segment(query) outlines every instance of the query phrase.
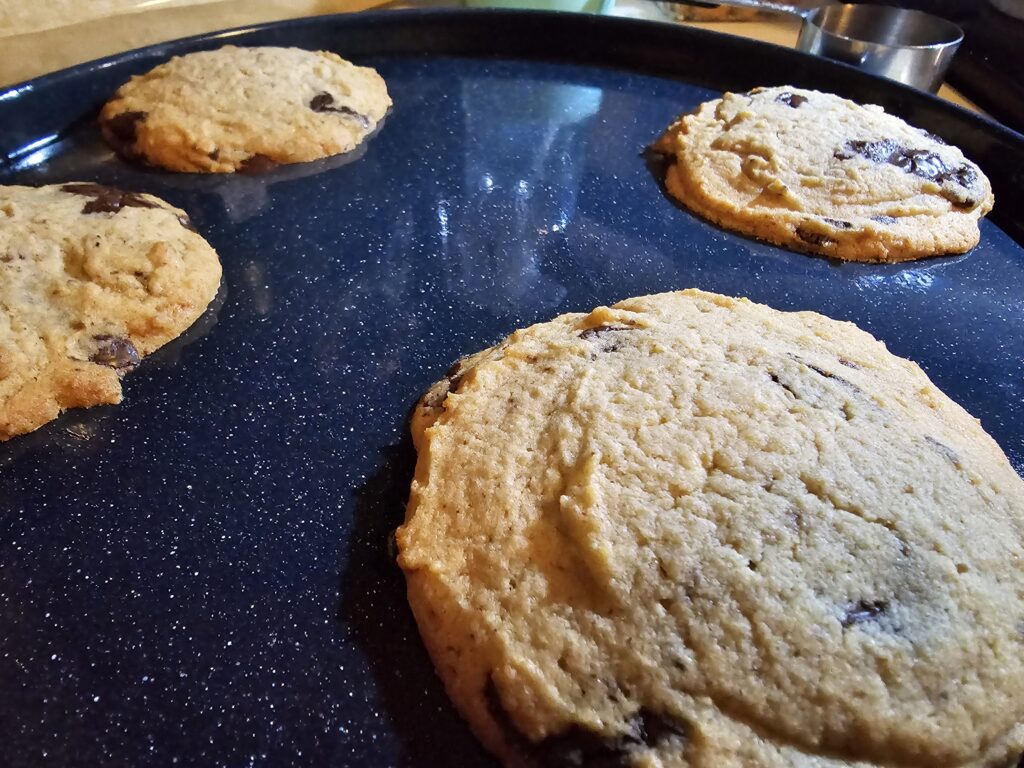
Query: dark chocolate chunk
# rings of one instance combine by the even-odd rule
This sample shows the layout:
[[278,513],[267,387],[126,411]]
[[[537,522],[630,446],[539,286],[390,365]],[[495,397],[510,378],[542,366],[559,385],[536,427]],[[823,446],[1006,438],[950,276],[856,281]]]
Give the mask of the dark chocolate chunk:
[[848,606],[841,620],[841,624],[845,628],[875,619],[889,610],[889,602],[884,600],[867,601],[861,600],[855,604]]
[[637,329],[633,327],[624,325],[605,325],[586,329],[578,334],[579,338],[586,340],[599,337],[606,333],[617,331],[632,331]]
[[852,369],[857,370],[861,369],[861,366],[854,362],[839,356],[838,361],[840,364]]
[[[93,198],[83,205],[82,214],[105,213],[116,213],[125,207],[154,208],[161,208],[158,204],[148,200],[138,193],[125,191],[115,188],[93,183],[72,183],[61,186],[62,191]],[[193,232],[197,232],[187,214],[180,214],[177,218],[181,226]]]
[[798,238],[810,244],[818,246],[826,246],[834,244],[835,240],[826,235],[801,226],[796,228],[795,232]]
[[871,217],[871,220],[881,224],[889,225],[893,225],[897,223],[897,218],[891,216],[885,215],[877,215]]
[[335,105],[335,101],[333,96],[326,92],[321,92],[314,96],[309,105],[310,109],[316,112],[321,113],[332,112],[352,117],[357,120],[365,127],[369,127],[370,123],[369,118],[347,106],[341,105]]
[[628,724],[625,732],[611,735],[601,734],[576,725],[538,742],[532,742],[519,732],[504,709],[493,680],[489,680],[484,692],[489,712],[503,729],[519,754],[526,758],[526,762],[539,768],[627,768],[632,765],[634,755],[645,747],[655,748],[671,739],[683,741],[688,737],[689,729],[687,725],[647,709],[641,709]]
[[793,108],[798,108],[803,104],[807,102],[807,98],[799,94],[794,94],[788,91],[780,94],[776,97],[776,101],[787,105]]
[[[967,164],[951,167],[936,153],[925,150],[910,149],[892,140],[887,139],[874,141],[850,140],[841,148],[834,152],[834,158],[841,160],[850,159],[855,156],[860,156],[875,163],[892,165],[904,171],[943,186],[944,196],[956,205],[963,206],[975,205],[978,201],[974,195],[963,193],[967,190],[972,190],[977,181],[976,170]],[[950,184],[962,189],[949,189]]]
[[129,159],[136,159],[140,156],[134,145],[137,139],[137,132],[138,124],[146,119],[147,113],[142,111],[130,111],[118,114],[104,122],[108,133],[108,139],[117,153]]
[[115,188],[93,183],[72,183],[61,186],[62,191],[93,198],[85,204],[82,210],[82,214],[103,213],[116,213],[125,207],[156,208],[161,207],[155,203],[145,199],[142,195],[134,192],[128,192]]
[[219,148],[215,148],[207,154],[208,158],[215,161],[219,159],[220,155]]
[[277,168],[280,163],[265,155],[259,154],[255,154],[245,160],[238,166],[237,171],[243,174],[257,175],[269,172]]
[[959,454],[955,450],[936,439],[927,435],[924,438],[929,445],[944,456],[957,468],[961,468],[961,460]]
[[110,367],[115,369],[119,372],[126,372],[136,367],[140,362],[141,358],[131,341],[127,338],[107,335],[93,337],[98,344],[96,350],[90,358],[91,362]]

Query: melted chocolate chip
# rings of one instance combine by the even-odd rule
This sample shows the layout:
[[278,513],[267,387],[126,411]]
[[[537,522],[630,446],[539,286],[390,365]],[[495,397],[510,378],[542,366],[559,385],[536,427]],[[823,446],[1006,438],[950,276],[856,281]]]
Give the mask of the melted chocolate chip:
[[326,92],[321,92],[314,96],[309,105],[310,109],[316,112],[321,113],[332,112],[352,117],[357,120],[365,127],[369,127],[370,123],[369,119],[364,115],[347,106],[341,105],[335,106],[335,101],[333,96]]
[[542,768],[630,768],[636,753],[644,748],[655,748],[670,740],[686,741],[689,730],[688,725],[643,708],[628,722],[625,732],[613,735],[604,735],[576,725],[538,742],[531,742],[517,730],[502,705],[493,680],[489,680],[484,693],[490,713],[501,726],[519,754],[525,757],[528,764]]
[[[975,205],[978,201],[976,197],[963,191],[973,189],[977,181],[976,171],[970,166],[965,164],[954,167],[949,166],[938,154],[930,151],[911,149],[893,140],[886,139],[874,141],[851,140],[833,154],[836,159],[845,160],[860,156],[875,163],[892,165],[906,172],[943,186],[944,196],[956,205],[964,206]],[[949,183],[962,189],[949,189]]]
[[117,153],[129,159],[137,159],[140,155],[134,147],[137,137],[138,124],[146,119],[147,113],[142,111],[131,111],[118,114],[104,122],[108,133],[108,139]]
[[110,367],[115,369],[119,372],[126,372],[136,367],[140,362],[141,358],[131,341],[127,338],[107,335],[93,337],[97,344],[97,349],[90,358],[91,362]]
[[890,225],[896,224],[898,220],[894,217],[886,215],[877,215],[871,217],[871,220],[881,224]]
[[265,155],[259,154],[255,154],[245,160],[238,166],[237,171],[242,174],[257,175],[270,172],[278,167],[280,163]]
[[780,94],[776,97],[776,101],[787,105],[793,108],[798,108],[803,104],[807,102],[807,98],[799,94],[794,94],[788,91]]
[[215,148],[207,154],[208,158],[214,161],[218,160],[220,156],[219,148]]
[[82,214],[103,213],[116,213],[125,207],[156,208],[161,207],[146,199],[140,194],[133,192],[128,192],[115,188],[93,183],[77,183],[75,184],[66,184],[61,187],[62,191],[93,198],[85,204],[82,210]]
[[923,438],[932,448],[944,456],[957,468],[961,468],[961,460],[959,454],[955,450],[936,439],[927,435]]
[[841,624],[845,628],[865,622],[874,620],[889,610],[889,602],[884,600],[868,601],[861,600],[855,604],[848,606],[841,620]]

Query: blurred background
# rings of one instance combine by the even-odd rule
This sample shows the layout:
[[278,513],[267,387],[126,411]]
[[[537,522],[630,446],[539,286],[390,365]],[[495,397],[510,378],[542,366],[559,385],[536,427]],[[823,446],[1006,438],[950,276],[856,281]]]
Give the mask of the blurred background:
[[[797,22],[774,14],[739,12],[727,8],[700,10],[647,0],[214,0],[35,0],[0,0],[0,87],[89,60],[154,43],[214,30],[311,15],[359,11],[377,7],[394,8],[451,6],[531,7],[597,13],[699,25],[721,32],[738,34],[792,47],[797,36]],[[962,105],[982,111],[1020,132],[1024,127],[1024,0],[886,0],[885,4],[917,9],[949,18],[964,27],[966,38],[954,61],[946,87],[939,94]],[[798,0],[802,5],[813,4],[813,0]]]

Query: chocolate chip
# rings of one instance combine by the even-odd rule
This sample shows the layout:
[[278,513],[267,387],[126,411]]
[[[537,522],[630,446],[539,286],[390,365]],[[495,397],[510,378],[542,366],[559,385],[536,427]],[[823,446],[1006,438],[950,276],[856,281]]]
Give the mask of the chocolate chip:
[[98,344],[96,350],[90,358],[91,362],[110,367],[115,369],[119,372],[126,372],[136,367],[140,362],[141,358],[131,341],[127,338],[108,335],[101,335],[93,338]]
[[941,145],[947,145],[947,142],[941,137],[935,134],[923,129],[919,129],[922,135],[932,141]]
[[852,229],[854,225],[850,222],[831,218],[823,217],[822,221],[831,226],[837,229],[846,230]]
[[237,171],[243,174],[257,175],[269,172],[277,168],[280,163],[265,155],[259,154],[255,154],[245,160],[238,166]]
[[794,94],[788,91],[780,94],[776,97],[776,101],[787,105],[793,108],[798,108],[803,104],[807,102],[807,98],[799,94]]
[[212,149],[207,155],[209,159],[216,161],[219,159],[220,155],[219,148]]
[[655,747],[668,740],[674,738],[682,740],[688,739],[689,731],[688,725],[647,709],[643,707],[638,714],[640,722],[640,731],[642,740],[648,747]]
[[809,369],[825,378],[833,380],[847,388],[855,392],[862,392],[859,387],[846,379],[836,374],[801,360]]
[[457,390],[465,374],[463,370],[463,361],[458,359],[451,367],[445,375],[448,382],[448,392],[453,392]]
[[631,720],[622,734],[606,735],[575,725],[560,733],[546,738],[539,742],[532,742],[519,732],[504,709],[493,680],[489,680],[484,693],[490,714],[500,725],[517,752],[526,758],[526,764],[543,768],[628,768],[633,765],[636,754],[644,748],[656,748],[671,740],[686,741],[689,731],[687,725],[643,707]]
[[778,385],[792,395],[797,399],[801,399],[796,392],[790,385],[782,381],[776,373],[769,371],[769,376],[772,382]]
[[861,366],[858,364],[845,358],[839,357],[838,362],[842,365],[855,370],[860,370]]
[[958,469],[961,467],[961,460],[959,454],[955,450],[936,439],[927,435],[923,438],[931,447],[944,456]]
[[957,206],[970,206],[979,203],[976,195],[964,194],[964,190],[972,190],[977,182],[977,174],[973,167],[965,164],[954,167],[949,166],[937,153],[925,150],[910,149],[893,140],[886,139],[874,141],[851,140],[833,154],[836,159],[845,160],[860,156],[875,163],[892,165],[908,173],[933,182],[942,186],[944,196]]
[[894,217],[886,215],[877,215],[871,217],[871,220],[881,224],[890,225],[896,224],[898,220]]
[[[635,327],[623,325],[605,325],[583,330],[577,335],[584,340],[599,339],[606,333],[622,331],[633,331],[637,329]],[[610,353],[618,351],[621,347],[621,343],[616,340],[602,340],[603,342],[599,350],[601,353]],[[591,353],[591,359],[595,359],[596,355]]]
[[884,600],[868,601],[861,600],[854,604],[847,607],[841,621],[843,628],[847,628],[854,625],[873,620],[885,613],[889,610],[889,602]]
[[103,213],[116,213],[125,207],[156,208],[161,206],[146,199],[140,194],[133,192],[128,192],[115,188],[93,183],[75,183],[62,185],[62,191],[93,198],[82,208],[82,214]]
[[321,92],[313,97],[309,104],[310,109],[319,113],[333,112],[352,117],[359,121],[365,127],[369,127],[370,123],[369,119],[364,115],[347,106],[341,105],[335,106],[335,101],[333,96],[326,92]]
[[625,325],[603,325],[590,328],[584,330],[578,334],[579,338],[586,340],[599,337],[606,333],[617,331],[632,331],[637,329],[633,327]]
[[138,124],[146,119],[147,113],[143,111],[128,111],[116,115],[105,121],[105,126],[109,135],[108,139],[117,153],[129,159],[136,159],[141,155],[134,147],[137,137]]
[[796,228],[795,233],[797,237],[807,243],[818,246],[827,246],[835,244],[835,240],[826,235],[801,226]]
[[[148,200],[138,193],[125,191],[115,188],[93,183],[72,183],[61,186],[62,191],[94,198],[85,204],[82,210],[82,214],[105,213],[116,213],[125,207],[154,208],[161,208],[158,204]],[[177,218],[182,227],[193,232],[197,232],[187,214],[179,214]]]

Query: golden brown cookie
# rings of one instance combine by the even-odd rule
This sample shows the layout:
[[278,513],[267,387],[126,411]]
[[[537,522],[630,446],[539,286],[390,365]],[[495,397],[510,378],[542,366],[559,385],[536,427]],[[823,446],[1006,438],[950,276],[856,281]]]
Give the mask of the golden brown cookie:
[[410,600],[424,640],[451,698],[484,743],[509,766],[611,765],[677,768],[830,768],[867,766],[1009,768],[1024,749],[1024,486],[997,445],[970,415],[935,388],[918,366],[895,356],[857,327],[809,312],[784,313],[742,300],[688,290],[639,298],[534,325],[456,367],[419,404],[413,426],[419,456],[405,523],[396,534]]
[[123,85],[101,111],[100,124],[104,137],[120,155],[175,171],[220,173],[264,171],[278,164],[310,161],[352,150],[374,130],[392,105],[384,81],[375,70],[355,65],[330,52],[291,48],[226,46],[217,50],[198,52],[176,57]]
[[141,359],[185,331],[200,316],[217,292],[222,272],[216,252],[193,229],[186,213],[151,195],[123,191],[91,183],[72,183],[44,187],[0,186],[0,441],[34,430],[67,409],[120,402],[122,376],[140,363]]
[[857,261],[892,262],[967,251],[979,242],[978,222],[992,207],[994,200],[988,179],[960,150],[874,106],[862,106],[834,95],[786,86],[729,94],[700,106],[695,113],[681,117],[654,145],[670,159],[665,181],[668,191],[691,210],[726,228],[795,250]]

